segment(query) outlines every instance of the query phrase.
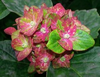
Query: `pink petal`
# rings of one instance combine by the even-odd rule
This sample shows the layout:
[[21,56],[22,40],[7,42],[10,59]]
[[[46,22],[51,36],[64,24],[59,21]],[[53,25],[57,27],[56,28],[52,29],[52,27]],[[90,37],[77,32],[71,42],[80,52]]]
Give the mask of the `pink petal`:
[[56,24],[57,26],[57,20],[61,18],[59,15],[55,14],[50,14],[49,16],[51,20],[51,29],[53,30],[57,29]]
[[33,59],[32,55],[28,55],[27,58],[30,62],[33,62],[32,57]]
[[18,51],[21,51],[25,49],[22,47],[23,43],[20,39],[16,38],[13,40],[12,40],[11,44],[12,48]]
[[70,67],[70,60],[73,56],[74,54],[72,51],[70,54],[66,54],[66,51],[65,53],[61,55],[57,58],[54,59],[52,63],[53,63],[53,67],[55,68],[64,67]]
[[41,9],[48,9],[47,5],[44,3],[41,5]]
[[76,25],[74,25],[70,26],[70,29],[68,31],[68,35],[69,33],[70,37],[74,36],[76,32]]
[[[33,24],[35,25],[31,25],[31,20],[30,19],[25,17],[21,17],[18,24],[19,28],[23,34],[28,35],[26,36],[31,36],[36,30],[38,26],[39,25]],[[33,22],[33,21],[32,20],[32,22]],[[35,23],[35,22],[34,21],[34,23]]]
[[17,30],[13,27],[9,27],[5,29],[4,32],[9,35],[13,35],[11,34]]
[[50,63],[52,56],[48,53],[43,53],[45,54],[41,54],[37,59],[36,57],[36,61],[35,65],[36,67],[39,66],[37,67],[41,69],[39,70],[46,71],[47,71],[50,64]]
[[45,41],[45,39],[47,35],[46,33],[43,33],[39,31],[38,33],[37,31],[35,35],[39,38],[42,40],[40,41]]
[[64,15],[65,11],[64,7],[60,4],[62,3],[59,3],[57,4],[53,7],[50,8],[50,12],[52,13],[56,13],[57,14],[61,17]]
[[32,48],[27,48],[23,50],[24,51],[19,52],[17,56],[17,60],[20,61],[27,57],[29,55],[32,50]]
[[46,48],[45,50],[46,44],[45,43],[41,43],[39,44],[38,44],[34,46],[33,47],[34,55],[37,57],[41,55],[39,54],[44,54],[42,53],[46,52]]
[[64,26],[65,33],[69,34],[71,38],[74,34],[75,36],[76,30],[75,18],[73,17],[71,18],[66,19],[68,20],[64,20],[62,25]]
[[71,54],[66,54],[64,55],[66,59],[66,60],[70,60],[74,55],[74,52],[69,53]]
[[42,24],[40,31],[39,31],[34,34],[35,36],[43,41],[45,41],[45,40],[48,35],[49,31],[49,27],[47,27],[47,24]]
[[34,35],[33,40],[34,43],[41,43],[42,42],[41,38],[40,38],[36,35]]
[[61,38],[58,42],[63,48],[69,51],[72,50],[73,46],[72,42],[68,39]]
[[24,8],[24,15],[26,15],[28,13],[29,9],[29,7],[25,5]]
[[68,15],[68,17],[73,17],[74,13],[75,12],[70,10],[72,9],[67,9],[65,12],[66,15]]
[[43,14],[43,10],[38,8],[38,7],[33,6],[31,7],[27,10],[26,11],[23,17],[18,18],[17,17],[16,22],[18,26],[18,30],[19,28],[20,30],[24,35],[29,36],[30,36],[36,31],[39,24],[42,20]]
[[56,28],[57,21],[53,20],[52,19],[51,28],[53,30],[57,29]]

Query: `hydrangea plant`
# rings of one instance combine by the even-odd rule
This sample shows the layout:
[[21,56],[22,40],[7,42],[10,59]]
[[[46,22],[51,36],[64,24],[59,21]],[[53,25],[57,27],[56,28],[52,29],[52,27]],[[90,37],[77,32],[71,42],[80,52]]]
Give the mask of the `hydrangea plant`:
[[20,17],[15,20],[16,22],[17,29],[16,29],[13,27],[9,27],[4,30],[5,33],[9,35],[11,35],[11,40],[12,38],[11,45],[12,47],[15,51],[16,56],[18,61],[20,61],[26,58],[30,61],[30,66],[29,64],[28,72],[31,73],[35,71],[41,74],[46,71],[47,71],[50,65],[51,62],[53,66],[53,68],[58,68],[62,67],[69,68],[70,66],[70,61],[73,57],[74,55],[74,51],[78,51],[80,52],[86,50],[90,48],[94,45],[95,41],[94,40],[91,36],[90,33],[90,29],[88,28],[78,20],[77,16],[74,16],[74,11],[70,10],[72,9],[67,9],[67,10],[59,3],[51,7],[47,7],[46,4],[42,4],[40,8],[33,6],[30,7],[26,6],[24,8],[24,12],[23,16]]

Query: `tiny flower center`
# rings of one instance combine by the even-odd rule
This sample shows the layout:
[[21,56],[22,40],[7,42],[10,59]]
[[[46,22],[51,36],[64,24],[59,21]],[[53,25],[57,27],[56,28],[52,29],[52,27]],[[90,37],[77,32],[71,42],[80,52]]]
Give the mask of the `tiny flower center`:
[[44,57],[46,58],[43,58],[44,63],[45,63],[49,60],[48,57]]
[[65,61],[65,57],[61,57],[60,60],[60,61],[64,62]]
[[32,21],[31,20],[30,24],[32,28],[35,24],[36,26],[36,22]]
[[41,28],[41,30],[39,30],[43,33],[47,33],[46,32],[45,28]]
[[65,38],[69,38],[71,36],[69,34],[65,34],[64,37]]
[[23,43],[22,47],[25,48],[29,45],[28,44],[27,42],[25,43]]

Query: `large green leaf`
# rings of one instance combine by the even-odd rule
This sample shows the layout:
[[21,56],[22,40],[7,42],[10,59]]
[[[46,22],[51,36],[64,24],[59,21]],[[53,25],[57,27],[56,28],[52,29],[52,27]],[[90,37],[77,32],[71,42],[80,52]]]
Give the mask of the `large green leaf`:
[[[0,77],[28,77],[29,76],[27,72],[28,67],[29,63],[25,61],[18,62],[16,59],[14,51],[11,47],[11,43],[10,45],[11,41],[7,40],[3,41],[0,41]],[[32,77],[34,77],[33,75]]]
[[5,17],[10,13],[4,5],[1,0],[0,1],[0,20]]
[[49,49],[56,53],[60,54],[64,52],[65,51],[60,45],[58,42],[58,40],[60,40],[61,39],[57,31],[58,30],[55,30],[51,32],[49,36],[49,40],[47,44],[48,49]]
[[49,69],[47,73],[47,77],[100,77],[100,71],[99,73],[100,69],[100,47],[95,47],[91,49],[84,53],[76,54],[75,54],[71,61],[71,67],[69,68],[61,68],[55,69],[51,66],[50,65]]
[[75,36],[74,34],[74,38],[76,38],[75,42],[74,40],[73,43],[73,50],[75,50],[82,51],[87,49],[93,46],[94,44],[95,43],[93,38],[86,32],[81,30],[77,30]]
[[48,7],[52,6],[52,4],[51,0],[2,0],[2,1],[9,11],[13,12],[21,16],[23,15],[23,9],[25,5],[30,6],[35,5],[39,7],[40,7],[42,3],[46,3]]
[[75,11],[75,14],[74,15],[78,17],[78,18],[81,22],[83,24],[88,27],[91,31],[90,30],[90,35],[94,38],[96,38],[98,35],[98,30],[100,30],[100,18],[99,14],[98,14],[96,9],[91,9],[93,10],[82,10],[78,11],[80,10]]

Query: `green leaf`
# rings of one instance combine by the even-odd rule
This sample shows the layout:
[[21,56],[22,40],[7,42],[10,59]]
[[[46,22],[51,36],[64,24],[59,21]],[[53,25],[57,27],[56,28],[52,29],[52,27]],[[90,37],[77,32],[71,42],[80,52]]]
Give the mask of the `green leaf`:
[[23,0],[25,1],[21,0],[2,0],[2,1],[9,11],[13,12],[21,16],[23,15],[23,9],[25,5],[29,6],[29,7],[34,5],[39,7],[43,4],[41,3],[47,3],[45,4],[49,7],[53,5],[52,4],[51,0]]
[[69,68],[62,68],[54,69],[51,65],[49,68],[47,72],[47,77],[100,77],[100,71],[99,73],[100,69],[100,47],[95,47],[91,49],[84,53],[76,54],[75,54],[71,61],[71,67]]
[[88,27],[91,31],[90,30],[90,35],[94,38],[96,38],[98,36],[98,32],[100,29],[100,18],[99,14],[98,14],[96,9],[91,9],[93,10],[86,10],[88,11],[84,10],[82,10],[78,11],[80,10],[75,11],[75,14],[74,15],[78,17],[78,18],[81,22],[82,24]]
[[14,50],[11,48],[11,41],[10,40],[6,40],[4,41],[0,41],[0,77],[29,77],[29,73],[28,75],[27,71],[29,65],[29,62],[25,61],[18,62],[15,56]]
[[73,50],[75,50],[82,51],[87,49],[93,46],[94,44],[95,43],[93,38],[86,32],[81,30],[77,30],[75,36],[74,34],[74,38],[76,38],[75,42],[74,40],[73,43]]
[[4,18],[5,17],[10,13],[4,5],[1,0],[0,1],[0,20]]
[[34,65],[29,65],[28,69],[28,73],[32,73],[36,70],[35,69]]
[[49,40],[47,44],[48,49],[49,49],[58,54],[60,54],[64,52],[65,51],[60,45],[58,42],[58,40],[60,40],[61,39],[57,31],[58,30],[55,30],[51,32],[49,36]]
[[95,46],[100,46],[100,33],[97,39],[95,39]]
[[58,31],[61,30],[65,31],[64,30],[64,26],[63,28],[62,23],[60,20],[57,20],[57,25]]

